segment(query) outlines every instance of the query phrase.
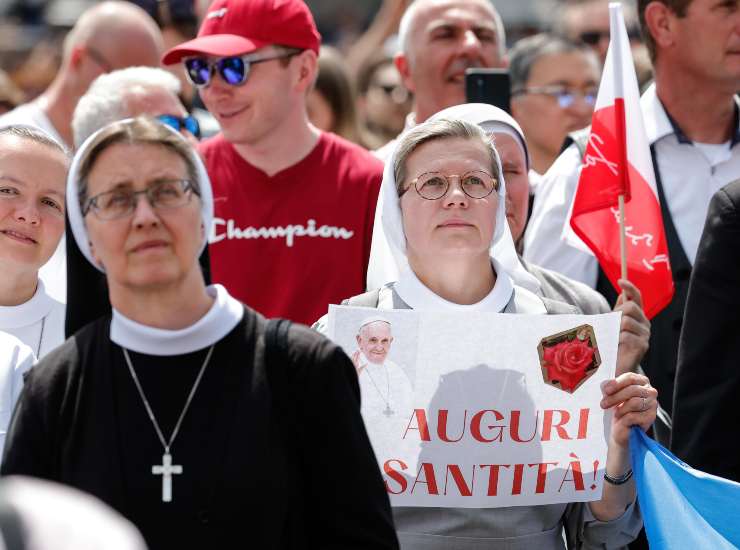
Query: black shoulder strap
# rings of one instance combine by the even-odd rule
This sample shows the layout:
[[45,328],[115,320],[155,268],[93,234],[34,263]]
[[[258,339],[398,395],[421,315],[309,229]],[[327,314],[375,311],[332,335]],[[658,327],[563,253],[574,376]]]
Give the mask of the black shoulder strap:
[[4,498],[0,498],[0,532],[4,545],[7,550],[25,550],[25,541],[22,526],[22,522],[19,512]]

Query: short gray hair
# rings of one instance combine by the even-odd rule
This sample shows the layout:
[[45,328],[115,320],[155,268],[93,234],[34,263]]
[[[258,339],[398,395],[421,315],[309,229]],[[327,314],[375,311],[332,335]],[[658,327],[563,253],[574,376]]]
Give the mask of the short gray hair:
[[71,157],[70,151],[65,146],[42,130],[30,126],[22,125],[12,125],[0,128],[0,137],[5,136],[12,136],[24,140],[30,141],[54,150],[60,153],[68,159]]
[[178,155],[184,162],[193,191],[196,195],[201,196],[201,183],[195,159],[198,155],[192,149],[190,145],[182,136],[151,118],[141,116],[130,120],[115,122],[105,127],[93,140],[79,160],[79,169],[77,175],[77,186],[80,209],[84,212],[89,198],[88,193],[88,178],[98,158],[107,148],[117,144],[136,144],[161,146]]
[[[409,42],[412,28],[420,8],[430,0],[413,0],[404,13],[399,23],[398,38],[398,44],[401,52],[408,57],[409,53]],[[501,18],[492,1],[488,0],[493,14],[494,22],[496,30],[496,37],[500,53],[503,57],[506,51],[506,40],[505,27]]]
[[130,117],[126,110],[126,98],[135,93],[153,89],[161,89],[171,93],[176,96],[180,93],[181,87],[180,81],[172,74],[164,69],[149,67],[132,67],[118,70],[99,76],[91,85],[86,93],[80,99],[74,112],[72,124],[75,146],[79,148],[87,138],[101,128],[113,122]]
[[397,192],[399,196],[403,193],[406,176],[406,163],[409,157],[417,148],[426,143],[442,139],[459,138],[480,142],[489,151],[491,163],[491,174],[499,182],[501,178],[498,166],[496,151],[493,144],[493,139],[489,136],[476,124],[462,120],[448,119],[440,119],[426,122],[412,129],[401,138],[395,153],[393,161],[393,168]]
[[516,93],[524,88],[529,78],[532,67],[543,56],[580,52],[587,56],[592,57],[595,64],[599,67],[599,61],[592,49],[588,46],[575,43],[563,37],[546,33],[541,33],[519,40],[510,51],[509,73],[512,92]]

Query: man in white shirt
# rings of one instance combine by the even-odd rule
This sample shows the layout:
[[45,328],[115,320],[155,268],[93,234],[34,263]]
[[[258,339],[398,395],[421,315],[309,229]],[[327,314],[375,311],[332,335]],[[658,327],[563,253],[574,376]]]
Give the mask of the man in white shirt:
[[[465,70],[471,67],[507,67],[505,30],[501,19],[491,0],[414,0],[406,10],[399,25],[399,41],[401,52],[396,55],[394,62],[407,89],[413,93],[413,108],[406,121],[407,128],[423,122],[433,114],[445,108],[465,103]],[[382,160],[389,155],[395,144],[393,140],[375,152]]]
[[[642,365],[659,391],[661,405],[670,412],[678,344],[688,282],[710,199],[716,190],[740,176],[740,130],[735,92],[740,88],[740,11],[736,2],[717,5],[707,0],[638,0],[638,10],[643,32],[655,66],[655,83],[649,87],[641,99],[641,107],[652,154],[676,291],[672,303],[653,319],[650,350]],[[580,171],[581,153],[577,145],[571,145],[556,161],[541,181],[524,244],[525,259],[584,282],[606,294],[613,292],[592,254],[574,246],[565,226]]]
[[[162,36],[156,24],[144,10],[128,2],[116,1],[107,1],[96,5],[84,12],[65,39],[61,67],[51,85],[34,101],[20,106],[0,117],[0,127],[15,125],[25,125],[39,128],[70,149],[73,143],[71,122],[74,110],[80,98],[87,90],[93,80],[103,73],[131,66],[158,66],[163,49]],[[40,275],[49,294],[60,302],[66,302],[66,268],[65,239],[63,238],[51,259],[41,270]]]

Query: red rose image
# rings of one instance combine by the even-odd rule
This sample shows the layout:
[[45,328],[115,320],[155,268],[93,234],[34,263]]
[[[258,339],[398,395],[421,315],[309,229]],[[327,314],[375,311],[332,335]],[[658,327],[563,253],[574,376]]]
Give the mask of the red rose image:
[[549,380],[553,382],[557,381],[564,390],[573,391],[580,381],[585,378],[587,368],[593,364],[594,350],[587,341],[575,340],[562,342],[543,349],[543,357]]

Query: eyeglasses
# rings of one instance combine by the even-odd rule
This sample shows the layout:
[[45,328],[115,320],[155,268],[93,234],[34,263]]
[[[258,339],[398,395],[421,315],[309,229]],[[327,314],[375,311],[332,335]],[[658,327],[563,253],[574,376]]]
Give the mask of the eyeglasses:
[[445,196],[451,185],[451,179],[455,178],[459,180],[461,189],[466,196],[475,199],[481,199],[490,195],[494,190],[498,190],[499,184],[498,180],[491,175],[483,171],[471,171],[461,175],[448,175],[438,172],[429,172],[422,174],[412,181],[408,187],[400,194],[403,195],[412,185],[421,197],[428,200],[437,200]]
[[197,139],[200,139],[201,133],[199,124],[196,118],[191,115],[183,117],[179,117],[175,115],[164,114],[156,117],[157,120],[179,132],[185,129]]
[[371,86],[383,91],[385,95],[395,103],[400,105],[410,100],[411,96],[410,92],[401,84],[374,84]]
[[152,208],[160,210],[178,208],[188,203],[193,193],[198,194],[191,181],[185,180],[160,180],[140,191],[135,191],[125,188],[116,189],[102,193],[88,199],[82,210],[83,216],[86,216],[91,209],[98,219],[106,221],[118,219],[128,216],[135,211],[139,196],[145,195]]
[[572,106],[579,97],[589,106],[594,106],[596,101],[598,91],[596,88],[582,91],[571,89],[564,86],[556,85],[551,86],[529,87],[520,89],[512,92],[512,96],[531,94],[536,94],[547,95],[556,99],[560,108],[566,109]]
[[100,52],[95,49],[87,46],[85,50],[90,58],[102,69],[107,73],[112,72],[115,68]]
[[234,86],[244,85],[248,77],[251,65],[272,60],[290,57],[303,51],[296,48],[282,50],[278,52],[270,52],[263,54],[249,54],[241,56],[224,57],[211,61],[207,58],[201,57],[193,57],[187,58],[183,61],[188,78],[193,85],[199,88],[208,87],[216,71],[227,84]]
[[[607,28],[606,30],[593,30],[581,32],[578,36],[579,40],[583,43],[590,46],[596,46],[603,39],[610,39],[610,32]],[[640,32],[638,28],[631,28],[633,27],[627,29],[628,38],[631,40],[635,40],[640,38]]]

